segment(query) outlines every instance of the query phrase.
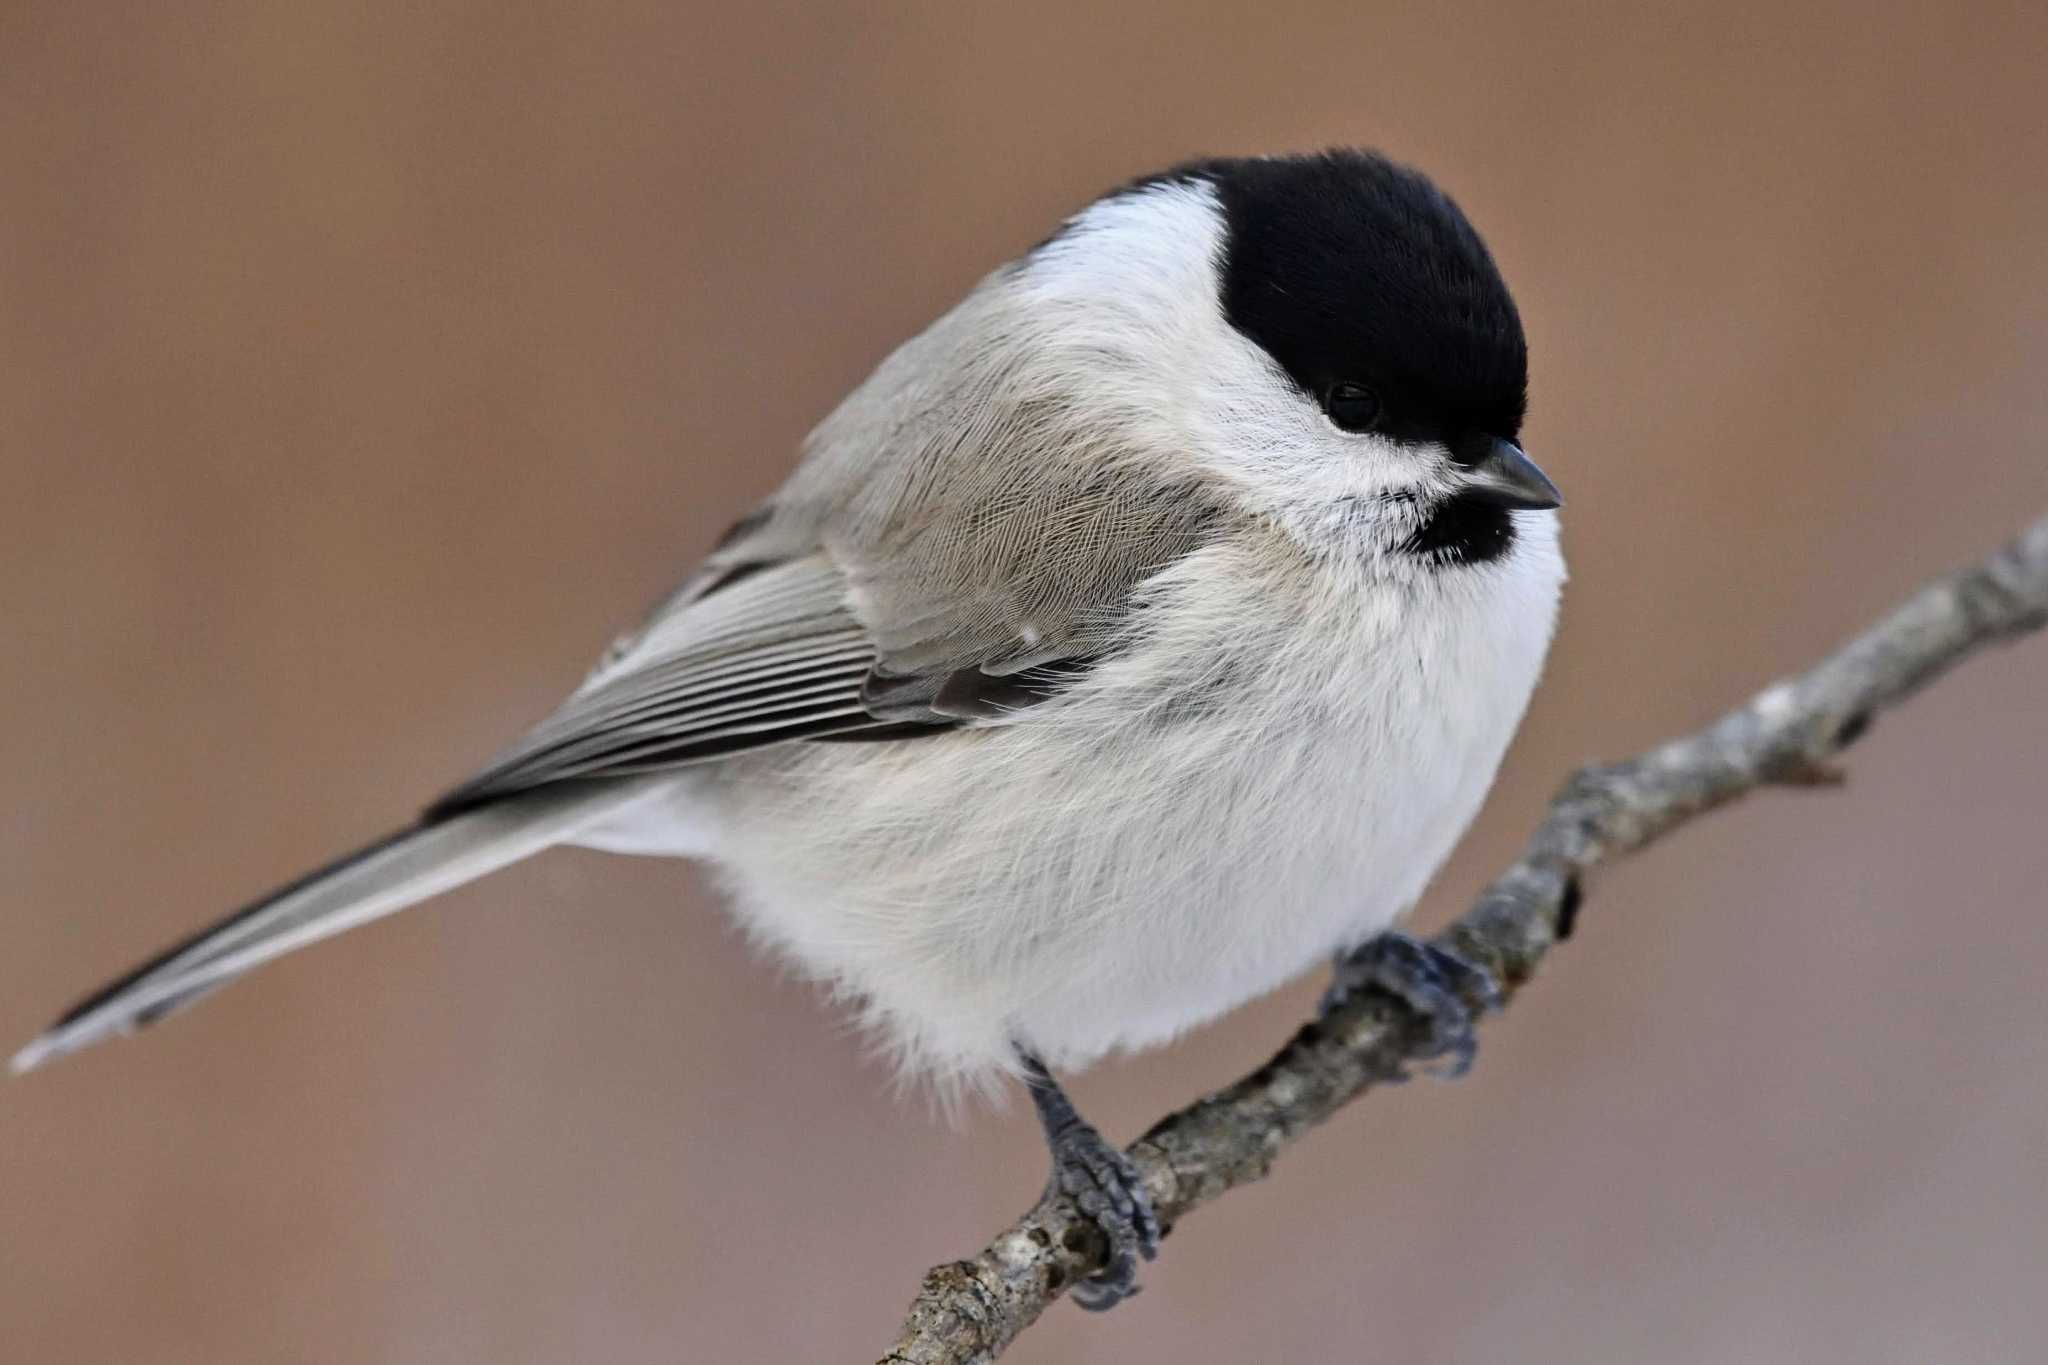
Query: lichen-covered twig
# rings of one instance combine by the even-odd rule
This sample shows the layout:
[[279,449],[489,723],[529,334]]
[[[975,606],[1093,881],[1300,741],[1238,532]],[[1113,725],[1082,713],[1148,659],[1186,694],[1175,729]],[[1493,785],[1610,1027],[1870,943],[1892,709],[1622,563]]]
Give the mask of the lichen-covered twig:
[[[1705,728],[1626,761],[1583,769],[1564,784],[1521,856],[1436,943],[1492,971],[1506,998],[1527,981],[1549,948],[1570,933],[1587,874],[1696,816],[1765,785],[1834,782],[1836,755],[1865,731],[1876,714],[1902,701],[1975,650],[2048,624],[2048,517],[1982,563],[1928,585],[1870,629],[1801,676],[1774,685]],[[1163,1120],[1128,1148],[1163,1222],[1169,1225],[1233,1187],[1258,1179],[1291,1141],[1376,1084],[1399,1078],[1430,1046],[1428,1022],[1390,995],[1368,990],[1325,1019],[1304,1026],[1266,1066]],[[1065,1200],[1048,1196],[974,1257],[930,1270],[883,1365],[966,1365],[993,1360],[1071,1284],[1103,1267],[1105,1248],[1093,1225]]]

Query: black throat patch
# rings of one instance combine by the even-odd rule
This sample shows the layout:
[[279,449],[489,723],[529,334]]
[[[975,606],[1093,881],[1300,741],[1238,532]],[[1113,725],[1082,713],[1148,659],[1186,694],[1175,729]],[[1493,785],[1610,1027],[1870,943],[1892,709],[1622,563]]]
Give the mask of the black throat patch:
[[1514,545],[1515,531],[1512,513],[1500,506],[1464,495],[1455,495],[1438,505],[1429,517],[1400,547],[1404,552],[1433,559],[1439,563],[1472,565],[1490,562],[1506,554]]

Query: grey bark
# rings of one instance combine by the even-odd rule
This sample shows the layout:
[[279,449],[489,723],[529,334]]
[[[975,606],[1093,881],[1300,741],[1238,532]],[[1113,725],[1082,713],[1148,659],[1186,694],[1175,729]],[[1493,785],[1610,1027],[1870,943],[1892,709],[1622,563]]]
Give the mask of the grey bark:
[[[1587,873],[1643,847],[1693,817],[1766,785],[1837,783],[1836,755],[1860,736],[1878,713],[1895,706],[1973,652],[2048,623],[2048,517],[1978,565],[1933,582],[1805,674],[1775,684],[1703,729],[1624,761],[1585,768],[1565,782],[1522,854],[1435,943],[1491,970],[1506,1000],[1529,980],[1546,952],[1570,932]],[[1167,1227],[1226,1191],[1264,1176],[1277,1155],[1304,1132],[1375,1085],[1403,1078],[1429,1045],[1429,1023],[1391,995],[1369,990],[1323,1020],[1308,1023],[1259,1070],[1161,1120],[1127,1149]],[[897,1341],[880,1365],[966,1365],[993,1360],[1070,1285],[1104,1266],[1104,1240],[1069,1201],[1049,1195],[973,1258],[937,1266],[926,1275]]]

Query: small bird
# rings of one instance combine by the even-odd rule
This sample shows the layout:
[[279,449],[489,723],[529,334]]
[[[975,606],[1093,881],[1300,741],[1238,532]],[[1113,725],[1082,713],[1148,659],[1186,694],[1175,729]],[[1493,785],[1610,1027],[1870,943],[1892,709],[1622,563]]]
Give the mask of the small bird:
[[1075,1290],[1084,1307],[1107,1308],[1129,1294],[1161,1231],[1133,1166],[1073,1108],[1053,1076],[1114,1051],[1156,1046],[1336,956],[1336,999],[1370,981],[1399,993],[1433,1019],[1441,1052],[1469,1061],[1477,969],[1394,931],[1475,814],[1525,710],[1548,649],[1563,581],[1554,485],[1521,450],[1527,350],[1517,310],[1482,240],[1453,201],[1419,173],[1364,150],[1306,155],[1197,161],[1132,182],[1092,202],[893,354],[807,437],[799,466],[550,716],[400,833],[296,881],[159,955],[80,1003],[12,1060],[15,1071],[162,1017],[260,964],[562,844],[709,862],[748,932],[851,999],[909,1072],[952,1087],[1020,1078],[1036,1103],[1061,1189],[1102,1229],[1109,1267]]

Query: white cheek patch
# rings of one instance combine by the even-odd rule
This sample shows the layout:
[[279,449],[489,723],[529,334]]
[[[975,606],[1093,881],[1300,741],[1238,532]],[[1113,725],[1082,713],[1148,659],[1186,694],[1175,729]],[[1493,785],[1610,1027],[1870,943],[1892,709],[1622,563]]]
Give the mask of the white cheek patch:
[[1422,505],[1453,486],[1442,450],[1339,430],[1264,349],[1231,325],[1221,305],[1221,260],[1227,229],[1215,189],[1204,183],[1168,183],[1098,202],[1079,215],[1008,282],[1022,305],[1009,316],[1029,320],[1034,364],[1046,366],[1045,377],[1144,449],[1169,452],[1218,481],[1244,489],[1247,503],[1273,511],[1299,535],[1394,544],[1422,522]]
[[1331,423],[1318,402],[1302,392],[1251,342],[1218,318],[1224,332],[1211,351],[1218,369],[1235,375],[1235,380],[1210,394],[1201,416],[1207,436],[1199,442],[1220,474],[1246,488],[1256,503],[1274,509],[1296,532],[1320,537],[1336,531],[1349,541],[1364,536],[1384,544],[1396,543],[1421,523],[1426,506],[1455,487],[1446,458],[1440,447],[1407,445],[1375,434],[1344,432]]

